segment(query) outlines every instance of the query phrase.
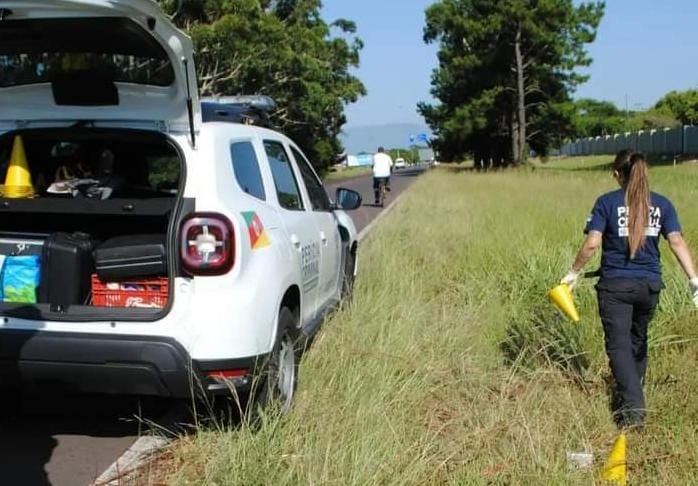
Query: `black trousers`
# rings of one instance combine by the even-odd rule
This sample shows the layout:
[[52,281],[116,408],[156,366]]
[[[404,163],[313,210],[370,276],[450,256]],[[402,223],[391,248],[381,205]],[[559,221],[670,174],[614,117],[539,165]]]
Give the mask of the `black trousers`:
[[616,385],[617,401],[614,407],[614,414],[617,422],[622,426],[641,425],[644,421],[646,409],[643,390],[643,385],[647,364],[647,338],[648,326],[654,314],[662,286],[661,282],[633,279],[601,279],[596,287],[598,296],[599,310],[605,333],[605,348]]

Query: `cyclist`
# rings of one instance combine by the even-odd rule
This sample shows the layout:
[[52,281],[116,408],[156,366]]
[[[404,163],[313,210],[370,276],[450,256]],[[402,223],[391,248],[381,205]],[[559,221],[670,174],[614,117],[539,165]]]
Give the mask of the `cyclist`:
[[373,157],[373,184],[375,199],[375,204],[380,204],[380,189],[381,183],[385,184],[386,191],[390,191],[390,179],[393,163],[392,159],[385,151],[383,147],[379,147]]

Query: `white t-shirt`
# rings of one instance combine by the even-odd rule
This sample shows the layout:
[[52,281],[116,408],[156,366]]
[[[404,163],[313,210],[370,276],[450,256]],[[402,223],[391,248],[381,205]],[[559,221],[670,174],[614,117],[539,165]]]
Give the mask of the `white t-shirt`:
[[385,153],[376,153],[373,157],[373,176],[377,178],[378,177],[389,177],[391,174],[391,167],[393,166],[393,162],[390,156]]

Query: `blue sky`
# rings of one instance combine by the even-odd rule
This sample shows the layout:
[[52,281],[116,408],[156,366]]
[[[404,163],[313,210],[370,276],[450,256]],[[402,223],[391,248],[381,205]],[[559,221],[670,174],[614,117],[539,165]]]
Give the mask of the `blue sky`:
[[[590,97],[612,101],[624,109],[626,96],[630,110],[652,106],[664,93],[674,89],[698,88],[698,38],[696,26],[698,19],[698,0],[676,0],[669,2],[654,0],[607,0],[606,12],[596,42],[588,48],[594,62],[588,71],[592,78],[578,90],[576,97]],[[356,21],[358,34],[365,42],[361,66],[356,73],[367,87],[368,95],[347,108],[348,127],[423,121],[416,111],[417,102],[430,99],[429,93],[431,72],[436,66],[436,45],[426,46],[422,40],[425,10],[432,0],[324,0],[324,15],[327,21],[342,17]]]
[[361,55],[361,67],[356,73],[367,87],[368,95],[347,108],[348,126],[357,126],[393,123],[424,122],[415,110],[418,101],[431,99],[429,94],[431,73],[437,63],[435,45],[426,46],[421,39],[425,21],[424,12],[432,2],[428,0],[324,0],[324,18],[329,21],[339,18],[346,18],[357,22],[358,36],[366,43]]

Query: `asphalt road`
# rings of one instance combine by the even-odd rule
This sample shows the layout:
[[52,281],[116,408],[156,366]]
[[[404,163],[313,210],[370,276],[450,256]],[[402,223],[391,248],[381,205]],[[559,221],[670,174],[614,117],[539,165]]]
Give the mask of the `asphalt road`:
[[[172,409],[186,409],[181,402],[125,397],[41,395],[23,394],[17,406],[11,406],[14,397],[0,395],[0,484],[30,486],[52,485],[57,486],[88,485],[103,473],[143,432],[149,430],[153,422],[167,428],[162,418],[176,416]],[[327,185],[330,194],[340,185],[361,192],[365,204],[351,214],[359,231],[367,226],[383,209],[373,206],[372,177],[366,176]],[[397,170],[392,179],[392,190],[388,196],[387,204],[408,187],[422,172],[421,168]]]
[[[350,213],[359,232],[364,228],[381,212],[382,208],[374,206],[373,181],[371,176],[363,176],[356,178],[344,181],[335,182],[327,185],[328,191],[334,200],[333,192],[338,187],[344,187],[358,191],[362,194],[363,204],[361,208]],[[387,199],[385,204],[387,205],[406,189],[416,178],[423,173],[425,167],[418,167],[402,169],[394,172],[391,178],[391,192],[387,194]]]

